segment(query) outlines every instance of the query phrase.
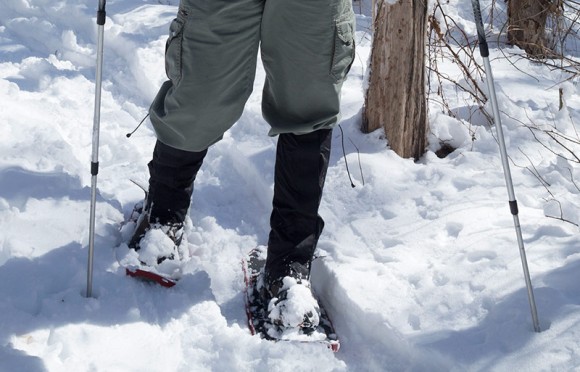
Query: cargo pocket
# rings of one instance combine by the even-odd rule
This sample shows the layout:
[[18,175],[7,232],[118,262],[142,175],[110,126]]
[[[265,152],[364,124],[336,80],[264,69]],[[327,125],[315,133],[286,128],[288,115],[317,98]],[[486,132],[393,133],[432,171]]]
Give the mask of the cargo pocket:
[[169,36],[166,43],[165,54],[165,64],[166,74],[175,86],[181,80],[182,74],[182,55],[183,31],[185,23],[185,19],[181,17],[181,9],[178,17],[173,20],[170,25]]
[[335,29],[334,48],[331,70],[331,75],[335,80],[337,82],[344,80],[351,67],[354,60],[355,53],[354,32],[354,25],[352,21],[348,20],[344,21],[337,21]]

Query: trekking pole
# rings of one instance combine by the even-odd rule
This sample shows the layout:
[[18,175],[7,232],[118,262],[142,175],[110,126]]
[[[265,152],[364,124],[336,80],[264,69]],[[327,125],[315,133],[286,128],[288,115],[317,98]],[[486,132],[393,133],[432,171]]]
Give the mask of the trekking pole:
[[95,91],[95,95],[94,116],[92,138],[91,181],[91,199],[90,216],[89,239],[88,270],[87,268],[87,297],[92,297],[93,266],[95,231],[95,216],[97,188],[97,177],[99,164],[98,159],[99,135],[100,125],[101,91],[103,56],[104,26],[106,18],[106,14],[105,10],[106,0],[99,0],[99,5],[97,13],[98,36],[97,41],[97,57],[96,68]]
[[477,29],[480,53],[483,59],[485,72],[487,77],[487,84],[491,100],[494,120],[500,147],[500,151],[504,173],[509,199],[510,210],[513,217],[523,269],[527,290],[534,330],[536,332],[540,332],[540,328],[538,319],[536,306],[526,256],[522,235],[518,214],[518,208],[513,186],[501,121],[500,116],[489,57],[489,51],[484,31],[479,0],[472,0],[474,15]]

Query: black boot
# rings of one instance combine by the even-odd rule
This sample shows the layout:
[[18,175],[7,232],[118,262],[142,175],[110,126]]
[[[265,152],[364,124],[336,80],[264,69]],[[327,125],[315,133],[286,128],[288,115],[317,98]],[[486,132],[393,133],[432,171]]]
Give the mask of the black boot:
[[192,152],[176,149],[157,141],[153,154],[153,158],[148,165],[150,173],[149,191],[132,237],[129,243],[129,247],[138,250],[141,239],[145,236],[146,232],[152,228],[161,228],[166,235],[175,243],[176,247],[181,243],[183,232],[183,224],[190,205],[193,188],[193,183],[207,153],[207,149],[201,152]]

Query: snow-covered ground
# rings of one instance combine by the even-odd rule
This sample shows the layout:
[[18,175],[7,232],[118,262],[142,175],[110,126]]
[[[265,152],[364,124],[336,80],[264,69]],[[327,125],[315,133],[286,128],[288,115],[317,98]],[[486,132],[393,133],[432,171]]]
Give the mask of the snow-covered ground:
[[[125,135],[140,122],[164,78],[163,53],[168,25],[175,13],[177,0],[109,0],[106,30],[94,273],[94,298],[85,297],[87,265],[96,36],[95,14],[98,3],[63,0],[2,0],[0,12],[0,370],[5,371],[323,371],[574,370],[580,368],[580,165],[549,152],[523,124],[555,129],[579,141],[580,91],[578,80],[561,84],[563,73],[522,59],[507,60],[504,54],[522,54],[517,48],[492,46],[492,59],[528,259],[542,331],[533,332],[520,259],[495,134],[482,119],[466,121],[469,103],[445,86],[452,109],[460,114],[460,119],[448,117],[434,99],[430,107],[431,148],[419,162],[400,158],[388,148],[381,131],[366,135],[358,132],[370,45],[369,16],[358,15],[357,57],[343,94],[343,136],[337,128],[321,213],[326,222],[313,272],[313,285],[332,316],[342,345],[338,354],[319,346],[265,342],[248,334],[243,303],[243,280],[239,261],[249,249],[266,242],[273,183],[273,169],[276,139],[267,136],[268,127],[260,115],[260,94],[265,72],[259,67],[253,94],[241,119],[209,153],[196,184],[187,237],[194,256],[185,269],[184,278],[170,290],[126,278],[114,255],[122,240],[118,225],[144,195],[130,180],[144,183],[155,137],[148,123],[129,139]],[[470,2],[451,1],[446,8],[474,40]],[[442,160],[434,154],[439,140],[450,142],[458,149]],[[565,108],[558,111],[558,88],[565,89]],[[443,60],[438,64],[459,80],[452,64]],[[501,22],[504,2],[496,2],[496,22]],[[356,187],[352,189],[346,170],[346,159]],[[580,157],[579,142],[569,146]],[[487,15],[491,1],[481,1]]]

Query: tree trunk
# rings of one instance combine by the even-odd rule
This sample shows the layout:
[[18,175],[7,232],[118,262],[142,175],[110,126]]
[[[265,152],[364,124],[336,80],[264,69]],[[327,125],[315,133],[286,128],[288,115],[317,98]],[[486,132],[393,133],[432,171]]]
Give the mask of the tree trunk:
[[374,37],[371,55],[369,87],[366,94],[362,130],[367,133],[383,127],[390,146],[399,156],[406,158],[412,157],[417,159],[422,156],[426,148],[427,118],[425,76],[425,44],[427,9],[426,0],[404,0],[392,5],[379,1],[375,26]]
[[544,57],[548,55],[549,50],[546,46],[546,38],[545,31],[547,18],[554,5],[558,1],[544,0],[508,0],[508,39],[510,43],[519,47],[526,51],[527,55],[538,57]]

